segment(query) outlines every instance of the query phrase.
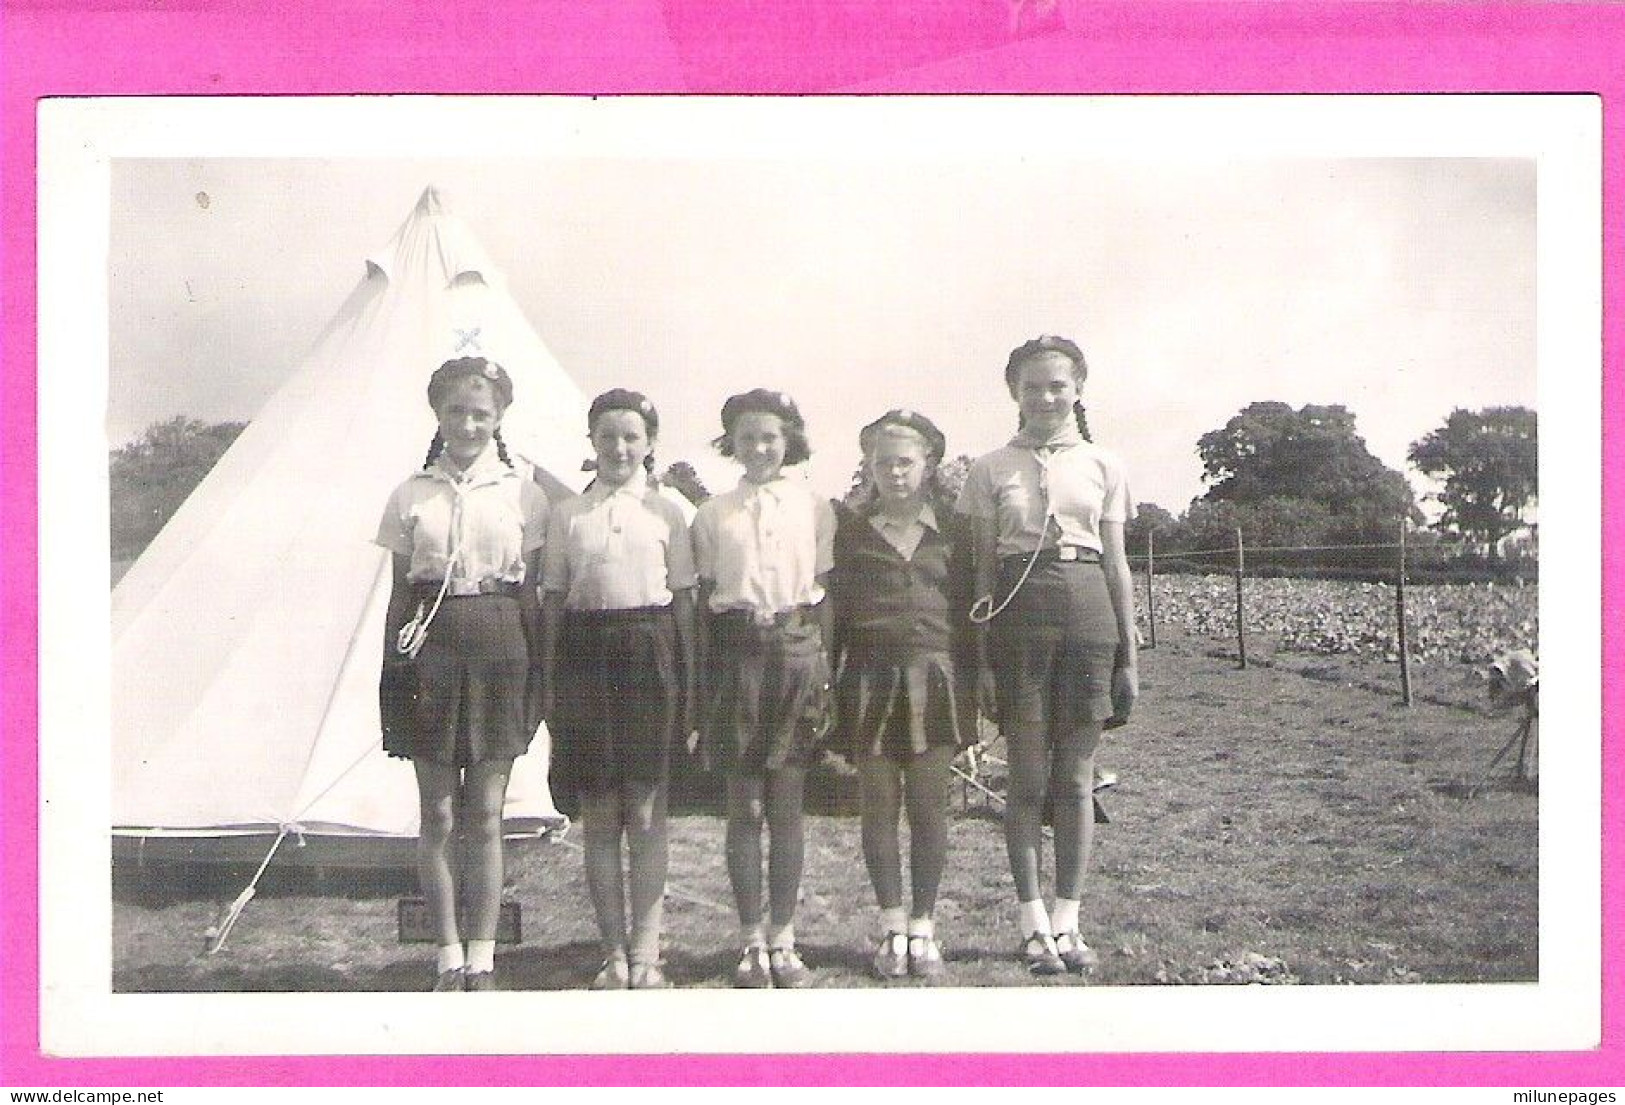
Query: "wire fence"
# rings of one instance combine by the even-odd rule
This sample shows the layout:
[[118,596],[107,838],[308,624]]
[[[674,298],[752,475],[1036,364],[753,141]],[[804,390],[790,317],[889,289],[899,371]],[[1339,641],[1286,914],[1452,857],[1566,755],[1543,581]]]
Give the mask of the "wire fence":
[[[1260,629],[1280,628],[1281,617],[1259,619],[1249,607],[1250,591],[1262,587],[1275,598],[1262,597],[1267,609],[1281,606],[1280,584],[1271,585],[1264,576],[1339,576],[1364,583],[1365,607],[1360,620],[1366,649],[1376,635],[1385,658],[1395,662],[1399,697],[1406,706],[1414,704],[1411,661],[1428,653],[1432,643],[1419,645],[1413,622],[1413,597],[1407,592],[1419,550],[1423,554],[1423,573],[1434,574],[1447,557],[1467,548],[1428,541],[1418,550],[1406,520],[1396,521],[1395,540],[1316,544],[1249,544],[1239,527],[1228,544],[1157,551],[1154,532],[1146,535],[1143,551],[1136,550],[1128,557],[1137,577],[1143,577],[1142,642],[1154,649],[1163,620],[1158,611],[1157,573],[1195,573],[1210,578],[1204,595],[1209,613],[1201,616],[1203,624],[1215,630],[1221,624],[1234,640],[1237,667],[1248,668],[1250,637]],[[1372,584],[1391,590],[1390,614],[1374,616]],[[1439,612],[1433,608],[1434,593],[1424,596],[1430,637],[1436,638]],[[1229,576],[1234,614],[1216,612],[1232,605],[1220,594],[1215,576]],[[1508,582],[1522,583],[1522,578],[1502,567],[1499,575]]]

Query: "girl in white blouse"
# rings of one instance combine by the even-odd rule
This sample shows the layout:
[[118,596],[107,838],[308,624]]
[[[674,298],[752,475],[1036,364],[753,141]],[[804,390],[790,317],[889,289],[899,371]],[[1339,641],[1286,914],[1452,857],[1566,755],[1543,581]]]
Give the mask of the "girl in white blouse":
[[[380,702],[386,752],[413,761],[420,798],[419,875],[438,938],[436,990],[495,990],[494,948],[502,879],[501,817],[512,761],[525,752],[540,720],[539,680],[532,677],[539,627],[535,588],[548,504],[540,487],[513,467],[500,436],[500,420],[513,398],[513,385],[503,368],[483,358],[461,358],[444,363],[430,379],[427,396],[439,424],[423,468],[393,491],[380,523],[376,542],[393,553],[393,586],[386,620],[385,659]],[[468,931],[466,947],[456,914],[460,881]],[[453,857],[461,819],[465,864],[459,873]]]

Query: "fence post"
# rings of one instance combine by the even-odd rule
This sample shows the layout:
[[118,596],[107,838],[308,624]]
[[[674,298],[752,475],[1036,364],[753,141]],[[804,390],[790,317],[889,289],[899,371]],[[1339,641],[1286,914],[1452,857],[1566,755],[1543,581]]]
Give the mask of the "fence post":
[[1148,530],[1147,535],[1147,580],[1146,584],[1148,639],[1147,647],[1152,649],[1156,648],[1156,622],[1154,592],[1154,533]]
[[1238,525],[1235,530],[1236,543],[1235,578],[1236,614],[1236,629],[1238,641],[1239,665],[1242,670],[1248,668],[1247,660],[1244,621],[1243,590],[1243,581],[1245,566],[1243,538],[1241,529]]
[[1407,521],[1402,514],[1399,526],[1398,558],[1396,580],[1396,604],[1397,632],[1402,700],[1404,706],[1411,707],[1413,703],[1410,668],[1405,597],[1406,573],[1406,537]]

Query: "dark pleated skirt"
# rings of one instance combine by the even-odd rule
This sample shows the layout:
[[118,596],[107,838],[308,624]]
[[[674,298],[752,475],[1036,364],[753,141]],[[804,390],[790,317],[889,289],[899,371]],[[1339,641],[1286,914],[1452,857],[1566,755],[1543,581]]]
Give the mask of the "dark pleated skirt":
[[820,627],[811,615],[793,617],[787,624],[759,627],[737,616],[712,616],[707,671],[707,697],[703,706],[702,747],[706,768],[736,775],[759,775],[768,770],[807,767],[829,727],[832,693]]
[[921,653],[904,658],[849,655],[837,681],[836,714],[840,728],[838,744],[853,763],[880,754],[903,760],[938,745],[956,749],[975,742],[974,713],[965,712],[975,701],[956,686],[953,664],[947,653]]
[[526,725],[525,697],[529,657],[517,598],[493,594],[445,599],[437,612],[414,664],[387,660],[380,689],[385,751],[392,756],[461,767],[481,762],[511,760],[527,752],[533,734]]
[[615,792],[628,781],[660,785],[668,778],[671,745],[676,732],[682,689],[673,612],[669,606],[600,612],[565,612],[559,635],[553,713],[548,726],[554,741],[549,779],[554,799],[566,814],[578,809],[581,797]]
[[[1119,635],[1102,568],[1098,563],[1054,561],[1037,565],[1012,601],[990,625],[989,649],[996,685],[1001,728],[1058,735],[1112,716],[1111,679]],[[999,595],[1004,596],[1014,586],[1024,564],[1013,557],[1001,563]]]

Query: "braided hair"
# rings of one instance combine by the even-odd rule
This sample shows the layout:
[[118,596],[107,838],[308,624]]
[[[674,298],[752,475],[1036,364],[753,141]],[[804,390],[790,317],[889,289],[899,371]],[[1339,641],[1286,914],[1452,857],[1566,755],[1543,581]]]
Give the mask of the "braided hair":
[[[1069,339],[1053,335],[1042,335],[1019,345],[1010,353],[1004,373],[1007,386],[1014,396],[1019,384],[1021,365],[1029,359],[1050,354],[1059,355],[1071,362],[1075,379],[1080,390],[1088,376],[1088,366],[1081,348]],[[1073,402],[1074,419],[1084,441],[1092,441],[1083,402],[1079,399]],[[1018,431],[1024,428],[1026,418],[1018,415]]]
[[[442,433],[437,429],[432,438],[426,454],[423,466],[425,470],[429,469],[443,452],[445,447],[445,442]],[[514,465],[499,428],[493,431],[493,440],[496,446],[497,456],[501,462],[511,469]]]

